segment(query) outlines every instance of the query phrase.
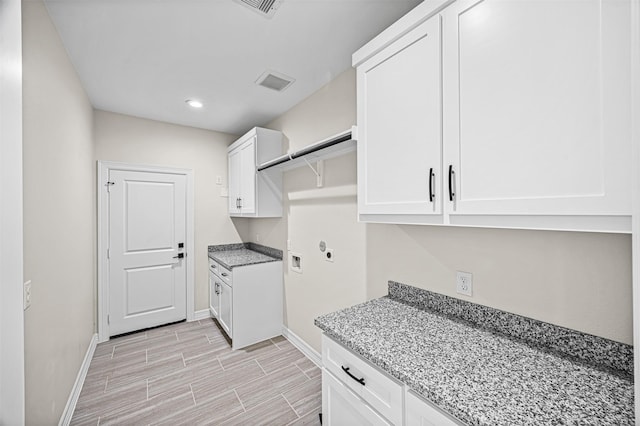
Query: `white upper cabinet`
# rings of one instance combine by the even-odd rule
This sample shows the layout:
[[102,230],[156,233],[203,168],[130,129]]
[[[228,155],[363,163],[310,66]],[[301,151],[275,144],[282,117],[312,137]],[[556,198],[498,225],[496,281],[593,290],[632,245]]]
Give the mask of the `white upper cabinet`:
[[359,212],[363,214],[440,214],[442,210],[442,200],[439,193],[441,178],[441,127],[440,18],[435,16],[365,62],[357,68],[358,94],[358,125],[359,139],[367,141],[358,147]]
[[[630,0],[568,0],[552,1],[526,0],[459,0],[448,4],[420,5],[353,56],[358,69],[359,183],[359,211],[361,220],[400,223],[440,223],[456,225],[619,232],[630,232],[631,202],[631,165]],[[436,205],[428,206],[425,166],[429,171],[436,163]],[[442,20],[442,38],[419,37],[430,23],[435,29]],[[433,49],[418,49],[422,40],[432,40]],[[400,51],[413,60],[401,63]],[[371,72],[387,63],[385,72]],[[428,100],[439,100],[436,106]]]
[[452,223],[455,215],[586,215],[594,217],[593,225],[617,229],[629,223],[631,211],[630,76],[629,3],[622,1],[574,0],[570,1],[548,1],[460,0],[443,11],[444,132],[446,136],[444,167],[452,166],[454,201],[446,204]]
[[260,172],[256,171],[257,165],[267,161],[280,155],[282,148],[282,132],[260,128],[254,128],[228,147],[229,212],[231,216],[254,217],[282,217],[282,172],[276,170]]

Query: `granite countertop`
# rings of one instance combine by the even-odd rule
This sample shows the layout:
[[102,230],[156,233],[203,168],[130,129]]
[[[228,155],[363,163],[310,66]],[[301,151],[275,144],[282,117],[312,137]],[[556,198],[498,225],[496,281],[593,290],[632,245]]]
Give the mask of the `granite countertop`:
[[282,261],[282,251],[277,249],[252,243],[239,243],[237,244],[215,245],[208,247],[208,256],[212,259],[218,262],[227,269],[232,269],[236,267],[262,263],[278,261]]
[[[538,347],[527,342],[424,307],[413,306],[405,300],[388,296],[317,318],[315,322],[328,336],[354,351],[458,419],[470,425],[580,424],[615,425],[634,425],[634,388],[631,374],[605,366],[599,367],[592,361],[600,355],[585,355],[583,360]],[[611,349],[612,357],[622,353],[623,360],[607,360],[609,365],[632,365],[632,347],[593,336],[586,335],[597,351],[599,346]],[[572,333],[568,345],[585,347]],[[486,312],[492,309],[475,305]],[[442,299],[458,300],[438,295]],[[476,309],[467,305],[466,311]]]

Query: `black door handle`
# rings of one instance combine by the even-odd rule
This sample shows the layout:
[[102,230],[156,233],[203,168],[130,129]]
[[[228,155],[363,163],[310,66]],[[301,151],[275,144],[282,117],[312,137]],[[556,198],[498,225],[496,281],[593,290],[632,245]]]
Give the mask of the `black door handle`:
[[433,202],[434,197],[433,184],[434,173],[433,172],[433,168],[430,168],[429,175],[429,196],[430,202]]
[[450,200],[452,203],[455,196],[455,194],[453,191],[453,177],[455,173],[451,164],[449,167],[449,182],[448,180],[449,196]]
[[341,366],[342,370],[350,377],[357,382],[364,386],[365,385],[365,381],[364,378],[358,378],[349,372],[350,368],[348,367]]
[[185,257],[184,253],[178,253],[177,255],[172,258],[177,259],[175,258],[180,259],[181,259]]

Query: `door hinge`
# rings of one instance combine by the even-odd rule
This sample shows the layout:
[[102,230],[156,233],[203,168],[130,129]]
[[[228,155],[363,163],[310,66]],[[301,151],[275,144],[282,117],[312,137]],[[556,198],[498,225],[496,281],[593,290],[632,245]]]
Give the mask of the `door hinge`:
[[107,322],[110,326],[110,315],[107,315]]
[[107,252],[107,259],[110,259],[110,250],[108,247]]

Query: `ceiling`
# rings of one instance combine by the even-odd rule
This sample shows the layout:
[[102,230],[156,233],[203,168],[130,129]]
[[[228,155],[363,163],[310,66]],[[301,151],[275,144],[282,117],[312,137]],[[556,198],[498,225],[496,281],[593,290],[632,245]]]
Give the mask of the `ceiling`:
[[[44,0],[49,12],[94,107],[99,109],[167,122],[237,134],[241,134],[253,127],[264,125],[289,109],[350,67],[352,53],[418,4],[421,0],[284,0],[272,18],[266,18],[234,0]],[[268,69],[294,77],[295,82],[280,93],[254,83]],[[203,101],[204,108],[194,110],[185,103],[188,98]]]

